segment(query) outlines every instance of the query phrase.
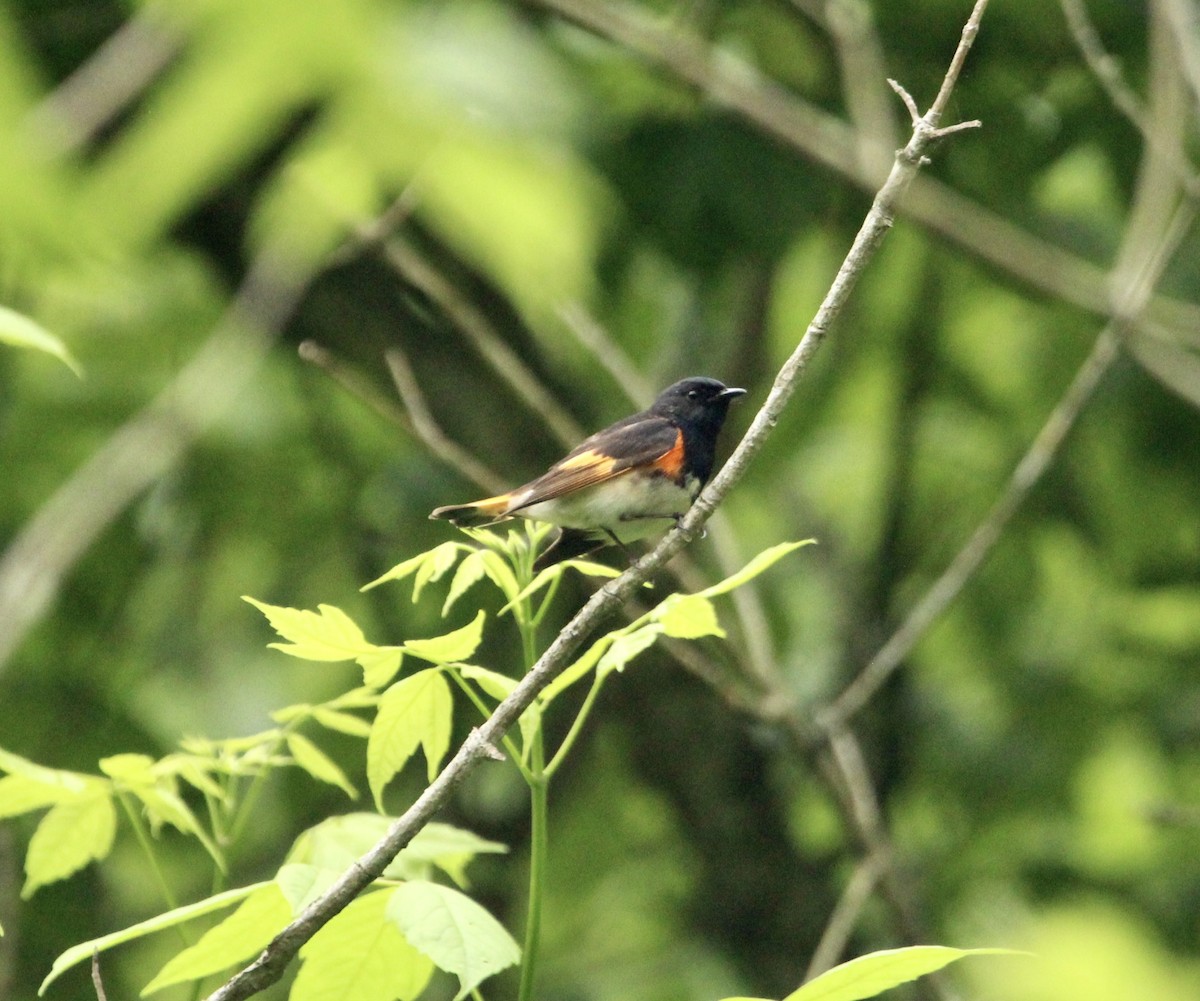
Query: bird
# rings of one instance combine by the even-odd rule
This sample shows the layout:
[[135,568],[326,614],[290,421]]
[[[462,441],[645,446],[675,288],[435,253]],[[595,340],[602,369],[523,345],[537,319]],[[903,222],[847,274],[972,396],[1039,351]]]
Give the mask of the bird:
[[468,503],[435,508],[429,518],[447,520],[460,527],[483,527],[518,517],[557,525],[559,535],[534,562],[535,572],[565,559],[586,556],[613,543],[629,554],[625,544],[660,532],[679,522],[713,472],[717,440],[731,402],[747,392],[707,377],[689,377],[664,389],[648,409],[624,418],[585,439],[540,476],[505,493]]

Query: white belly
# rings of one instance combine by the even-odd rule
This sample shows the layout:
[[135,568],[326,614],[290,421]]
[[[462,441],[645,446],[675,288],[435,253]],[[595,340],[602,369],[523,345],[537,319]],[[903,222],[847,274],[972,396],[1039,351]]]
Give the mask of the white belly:
[[521,516],[567,528],[586,530],[613,528],[624,542],[667,530],[690,506],[699,487],[694,491],[685,489],[666,477],[647,478],[642,476],[624,475],[566,496],[532,505],[515,512]]

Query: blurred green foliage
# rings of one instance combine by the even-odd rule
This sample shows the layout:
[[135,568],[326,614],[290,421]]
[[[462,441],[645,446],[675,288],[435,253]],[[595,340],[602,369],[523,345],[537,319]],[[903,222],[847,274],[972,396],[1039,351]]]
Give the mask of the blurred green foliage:
[[[520,482],[564,449],[461,322],[466,303],[585,432],[633,410],[635,395],[701,372],[750,389],[755,404],[808,323],[870,202],[857,162],[822,167],[645,58],[555,15],[557,3],[229,0],[0,2],[0,304],[62,341],[83,378],[49,355],[0,344],[0,535],[5,551],[77,470],[151,401],[178,402],[176,380],[226,317],[252,328],[245,277],[269,260],[274,293],[297,300],[263,359],[246,361],[232,406],[183,435],[180,457],[84,540],[82,555],[55,569],[56,547],[0,564],[0,635],[18,641],[0,665],[0,746],[53,767],[83,771],[118,752],[162,753],[186,733],[222,738],[259,731],[274,707],[329,698],[353,679],[346,667],[284,664],[242,593],[292,607],[341,606],[380,644],[438,631],[436,608],[357,587],[450,532],[426,513],[479,491],[389,412],[401,409],[382,352],[402,349],[436,423],[507,482]],[[972,960],[952,980],[977,999],[1194,998],[1200,991],[1200,369],[1194,356],[1200,235],[1187,227],[1157,289],[1172,363],[1149,369],[1127,351],[1107,374],[1057,459],[949,611],[854,723],[927,942],[1030,948],[1041,961]],[[837,696],[982,519],[1104,324],[1107,295],[1080,309],[1087,267],[1112,268],[1130,231],[1148,145],[1086,66],[1056,2],[993,3],[950,112],[985,124],[939,146],[927,174],[967,200],[941,198],[936,228],[901,218],[757,461],[724,507],[734,562],[787,538],[818,537],[808,559],[775,568],[756,585],[764,622],[722,612],[733,644],[702,646],[705,675],[739,679],[762,650],[802,714]],[[729,706],[721,691],[657,651],[610,684],[553,799],[542,997],[637,1001],[784,994],[799,982],[860,851],[813,764],[765,719]],[[614,5],[595,0],[593,11],[637,12],[713,46],[717,68],[745,61],[810,110],[898,137],[908,123],[884,76],[930,101],[970,7],[965,0],[882,3],[752,0]],[[0,999],[30,997],[62,949],[163,909],[128,837],[105,866],[19,902],[29,823],[0,827]],[[1184,96],[1165,143],[1195,156],[1198,95],[1163,19],[1176,0],[1154,4],[1088,4],[1097,32],[1145,110],[1173,78]],[[298,831],[346,805],[339,793],[282,778],[264,791],[264,819],[232,861],[235,884],[265,878]],[[488,764],[461,791],[448,819],[519,850],[527,838],[523,786]],[[109,997],[131,997],[166,956],[151,942],[115,952],[104,968]],[[476,869],[476,893],[517,928],[524,874],[491,857]],[[449,297],[395,266],[366,228],[400,197],[391,232],[446,280]],[[885,899],[874,896],[856,922],[850,952],[900,945],[909,937]],[[883,58],[877,75],[853,69],[833,27],[867,12]],[[165,866],[182,900],[209,893],[187,852],[164,831]],[[988,219],[1004,219],[1059,255],[1025,279],[1028,248],[1005,229],[969,246]],[[560,312],[581,302],[612,341],[596,350]],[[303,339],[322,345],[357,392],[296,356]],[[704,580],[718,580],[717,531],[690,550]],[[40,597],[29,581],[50,581],[49,602],[27,630],[14,612]],[[484,635],[485,663],[516,663],[501,637]],[[82,971],[54,986],[59,996],[91,996]],[[410,766],[391,795],[412,795],[425,776]],[[890,118],[860,118],[872,94]],[[751,419],[749,405],[731,417],[730,439]],[[623,360],[640,384],[620,385]]]

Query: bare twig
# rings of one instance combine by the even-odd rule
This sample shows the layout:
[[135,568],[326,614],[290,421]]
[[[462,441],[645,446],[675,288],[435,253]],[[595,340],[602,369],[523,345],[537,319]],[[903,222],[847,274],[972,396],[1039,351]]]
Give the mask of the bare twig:
[[579,343],[589,350],[593,358],[606,369],[613,380],[637,406],[647,406],[653,400],[655,389],[621,347],[609,335],[602,325],[590,315],[581,302],[571,302],[561,305],[557,312],[565,327]]
[[[783,365],[767,398],[732,457],[702,493],[676,529],[671,530],[656,547],[622,575],[600,588],[565,626],[534,665],[485,722],[469,736],[439,774],[381,840],[273,939],[261,955],[212,994],[209,1001],[239,1001],[276,982],[304,943],[380,875],[397,853],[425,826],[448,799],[454,788],[486,757],[485,748],[496,746],[540,692],[557,676],[598,625],[614,613],[655,572],[699,533],[707,519],[743,474],[772,431],[803,373],[891,224],[897,202],[916,175],[933,129],[917,129],[894,163],[821,306],[790,358]],[[951,67],[955,75],[976,32],[988,0],[977,0]]]
[[125,506],[169,469],[193,440],[231,406],[251,378],[306,289],[312,274],[293,273],[271,249],[256,258],[226,313],[204,345],[173,381],[147,406],[120,428],[41,506],[0,557],[0,670],[31,627],[49,608],[67,571]]
[[900,665],[916,643],[953,601],[978,569],[1029,492],[1049,466],[1067,433],[1117,355],[1119,341],[1115,323],[1104,329],[1066,392],[1017,466],[1005,490],[948,566],[908,614],[899,627],[828,709],[818,715],[818,723],[823,727],[842,724],[858,712]]
[[148,5],[114,32],[97,51],[33,110],[27,125],[57,152],[68,152],[86,145],[105,127],[168,65],[179,49],[181,40],[177,28],[166,20],[158,6]]
[[[1060,0],[1060,4],[1075,43],[1089,68],[1115,107],[1138,131],[1151,147],[1163,143],[1163,135],[1148,126],[1144,104],[1125,81],[1119,63],[1107,50],[1087,11],[1084,0]],[[1174,32],[1172,58],[1163,58],[1164,54],[1160,51],[1152,56],[1150,64],[1154,70],[1173,63],[1186,62],[1187,53],[1196,48],[1183,23],[1188,16],[1185,10],[1182,18],[1174,11],[1179,5],[1164,0],[1155,7],[1154,18],[1156,22],[1165,20]],[[1190,197],[1200,197],[1200,175],[1189,163],[1181,145],[1172,144],[1172,168],[1183,182]]]
[[[861,187],[876,190],[884,180],[880,168],[859,161],[857,132],[839,119],[789,94],[728,53],[713,54],[701,39],[664,26],[620,0],[527,0],[609,39],[695,87],[711,101],[738,114],[818,164],[822,164]],[[1103,317],[1111,316],[1111,299],[1106,270],[1061,247],[1046,242],[929,176],[915,178],[904,199],[903,214],[1034,289]],[[1200,306],[1159,294],[1150,302],[1144,320],[1186,336],[1200,328]]]
[[442,275],[406,242],[394,236],[383,244],[384,258],[402,277],[431,298],[446,314],[484,359],[546,424],[562,445],[573,446],[585,435],[576,421],[547,390],[525,363],[495,330],[489,320]]
[[91,965],[91,977],[97,1000],[98,1001],[107,1001],[107,997],[102,978],[100,964],[99,949],[93,949]]
[[[1157,216],[1161,203],[1154,183],[1138,185],[1147,194],[1135,202],[1134,217],[1127,228],[1126,247],[1136,242],[1140,251],[1120,254],[1114,273],[1127,271],[1121,261],[1137,261],[1138,272],[1126,278],[1114,299],[1114,314],[1122,318],[1106,325],[1070,384],[1015,469],[1005,489],[959,552],[871,660],[828,709],[817,716],[821,726],[842,725],[866,704],[951,603],[982,564],[1016,511],[1051,464],[1071,428],[1118,354],[1121,339],[1148,300],[1152,290],[1195,217],[1196,207],[1191,203],[1181,203],[1165,226],[1165,232],[1151,249],[1145,249],[1147,228],[1136,218],[1143,214]],[[1144,177],[1157,177],[1155,154],[1150,153]]]
[[499,493],[506,489],[506,480],[444,433],[429,410],[406,355],[399,348],[393,347],[385,351],[385,359],[394,383],[410,419],[413,430],[433,455],[450,465],[464,476],[491,493]]
[[804,975],[804,981],[811,980],[836,964],[844,951],[864,908],[870,899],[884,871],[885,863],[878,855],[868,855],[855,868],[828,921]]
[[1143,130],[1142,118],[1143,114],[1142,102],[1126,82],[1119,63],[1107,50],[1101,37],[1088,13],[1084,0],[1059,0],[1066,21],[1077,48],[1095,77],[1107,94],[1114,107],[1124,115],[1139,131]]
[[842,90],[845,95],[847,111],[856,131],[860,161],[865,169],[871,169],[884,162],[898,144],[893,107],[882,83],[887,77],[882,45],[875,29],[870,5],[863,0],[827,0],[825,7],[826,23],[837,50]]
[[297,352],[300,359],[318,368],[327,375],[351,396],[363,403],[384,420],[409,434],[416,434],[413,424],[404,410],[390,395],[384,393],[370,380],[351,365],[344,362],[329,350],[314,340],[306,339],[298,345]]
[[[912,889],[894,861],[894,855],[880,805],[859,742],[847,727],[835,725],[827,728],[824,734],[830,753],[821,757],[820,761],[826,782],[838,799],[840,809],[851,833],[857,840],[865,858],[874,860],[878,867],[880,890],[890,905],[906,940],[916,944],[926,939],[913,897]],[[942,985],[935,980],[918,989],[927,994],[945,994]],[[795,728],[792,735],[801,736]]]
[[1177,48],[1181,71],[1191,90],[1193,103],[1200,106],[1200,12],[1194,3],[1189,4],[1179,0],[1157,0],[1152,6],[1158,11],[1169,27]]

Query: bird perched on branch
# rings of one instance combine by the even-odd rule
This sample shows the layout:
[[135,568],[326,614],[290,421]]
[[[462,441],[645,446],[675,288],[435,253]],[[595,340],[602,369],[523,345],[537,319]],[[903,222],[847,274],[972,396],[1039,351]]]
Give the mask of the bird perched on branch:
[[558,538],[536,561],[535,570],[564,559],[584,555],[610,544],[620,545],[667,529],[685,514],[712,473],[717,440],[731,401],[745,393],[744,389],[730,388],[714,378],[694,377],[679,381],[663,391],[648,409],[623,419],[587,438],[539,477],[504,494],[466,504],[437,507],[429,517],[465,527],[487,526],[517,516],[559,526]]

